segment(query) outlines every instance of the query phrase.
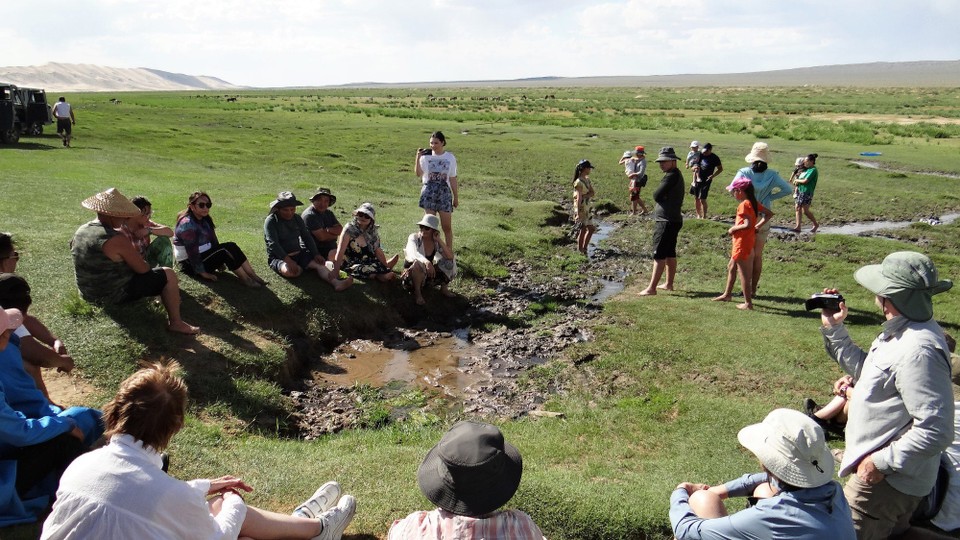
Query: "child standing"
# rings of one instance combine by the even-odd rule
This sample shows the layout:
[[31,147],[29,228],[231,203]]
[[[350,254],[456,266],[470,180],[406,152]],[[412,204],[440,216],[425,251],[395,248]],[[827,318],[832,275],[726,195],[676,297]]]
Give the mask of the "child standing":
[[640,195],[641,188],[645,186],[647,182],[645,151],[643,146],[637,146],[635,150],[625,152],[620,163],[625,166],[625,173],[629,181],[629,198],[631,205],[631,215],[642,215],[647,214],[648,210]]
[[596,229],[589,212],[589,202],[595,194],[589,175],[593,168],[592,164],[587,160],[581,160],[576,166],[573,185],[574,191],[573,195],[574,203],[574,220],[578,229],[577,236],[578,250],[585,255],[591,238]]
[[[752,273],[756,230],[761,227],[773,216],[772,212],[758,203],[751,181],[743,176],[737,176],[727,188],[740,203],[737,209],[735,223],[728,231],[732,238],[732,252],[728,267],[726,286],[723,293],[712,300],[717,301],[730,301],[737,274],[739,274],[745,302],[737,305],[737,309],[752,310]],[[757,219],[763,213],[763,219]]]

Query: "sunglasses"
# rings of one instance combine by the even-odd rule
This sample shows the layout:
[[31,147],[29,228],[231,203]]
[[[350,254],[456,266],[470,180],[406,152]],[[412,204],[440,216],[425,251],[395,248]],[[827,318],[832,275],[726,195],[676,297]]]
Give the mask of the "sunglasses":
[[194,204],[201,209],[205,209],[212,208],[212,202],[198,202]]
[[372,219],[369,215],[362,213],[357,213],[356,216],[357,219]]
[[419,226],[419,227],[421,231],[431,231],[435,230],[433,228],[422,225]]
[[13,251],[9,256],[4,257],[0,257],[0,260],[10,259],[15,260],[19,260],[20,256],[20,255],[17,251]]

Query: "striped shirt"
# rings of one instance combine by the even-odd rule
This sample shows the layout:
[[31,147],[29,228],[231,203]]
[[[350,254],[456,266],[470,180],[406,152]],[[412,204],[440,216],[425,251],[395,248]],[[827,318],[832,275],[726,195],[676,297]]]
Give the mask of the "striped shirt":
[[505,510],[496,512],[477,518],[453,514],[442,509],[438,509],[431,511],[420,511],[412,513],[405,518],[394,522],[388,533],[388,540],[545,540],[542,532],[528,515],[518,510]]

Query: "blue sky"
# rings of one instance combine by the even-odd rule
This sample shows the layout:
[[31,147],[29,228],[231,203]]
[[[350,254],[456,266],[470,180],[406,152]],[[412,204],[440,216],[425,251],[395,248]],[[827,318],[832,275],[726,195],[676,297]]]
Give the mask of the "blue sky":
[[29,2],[5,2],[0,28],[6,45],[0,66],[39,65],[49,62],[94,64],[113,67],[145,67],[192,75],[216,76],[235,84],[254,86],[314,86],[372,81],[379,82],[509,79],[546,76],[592,76],[743,72],[862,62],[960,59],[960,39],[956,39],[956,0],[796,0],[690,0],[685,2],[661,0],[590,1],[570,0],[164,0],[55,0],[44,2],[42,12]]

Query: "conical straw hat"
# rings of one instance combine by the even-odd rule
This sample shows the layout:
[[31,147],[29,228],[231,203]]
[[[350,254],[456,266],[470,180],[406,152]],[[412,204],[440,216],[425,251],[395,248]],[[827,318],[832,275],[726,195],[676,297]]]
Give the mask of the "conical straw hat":
[[138,216],[141,214],[140,209],[115,188],[110,188],[105,191],[92,196],[86,199],[81,203],[83,207],[94,211],[100,214],[116,217],[127,218]]

